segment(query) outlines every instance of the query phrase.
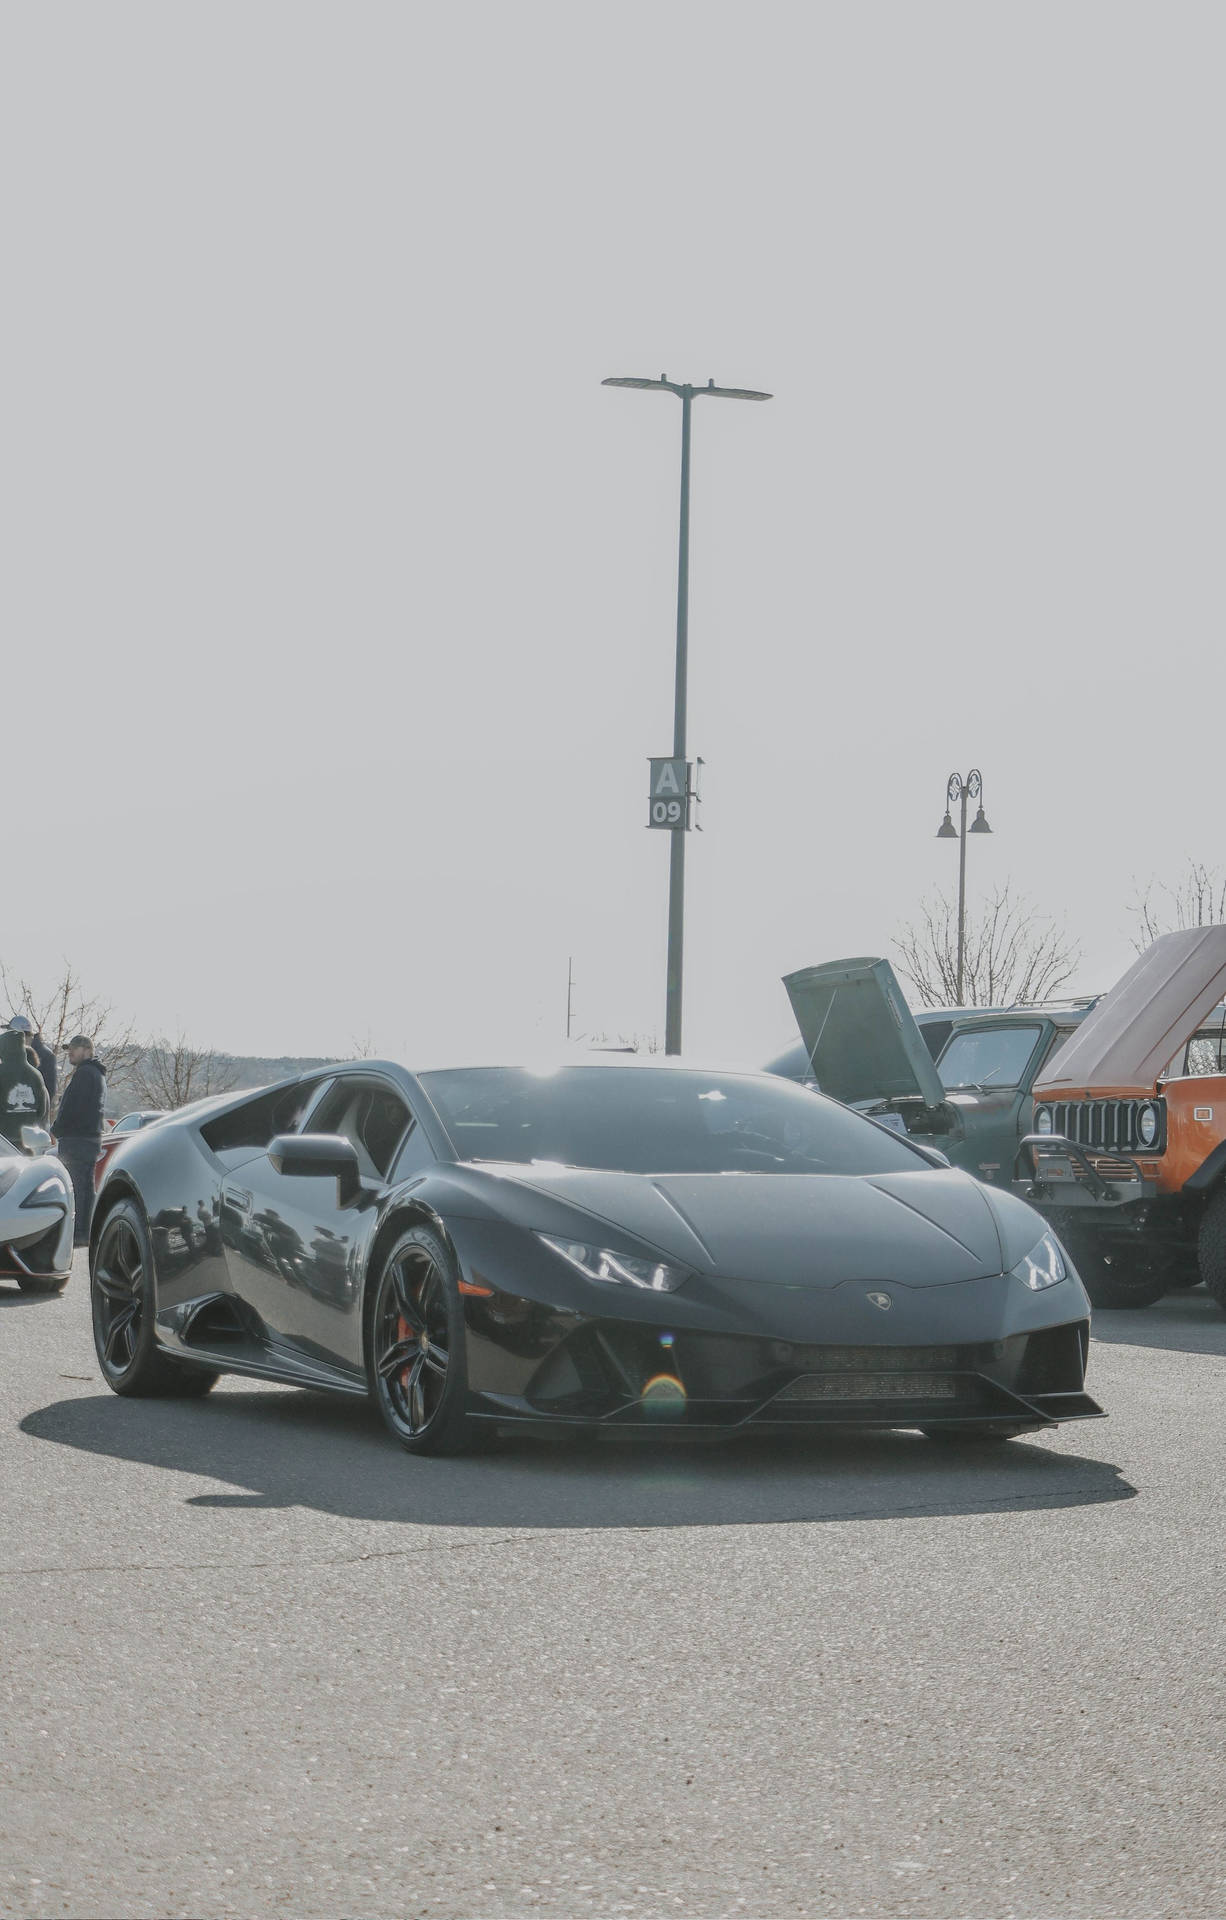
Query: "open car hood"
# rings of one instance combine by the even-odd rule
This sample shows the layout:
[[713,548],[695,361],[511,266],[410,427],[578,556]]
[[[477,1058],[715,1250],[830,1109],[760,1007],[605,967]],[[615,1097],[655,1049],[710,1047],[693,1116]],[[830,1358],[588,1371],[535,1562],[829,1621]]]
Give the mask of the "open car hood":
[[941,1082],[918,1027],[907,1006],[894,971],[887,960],[869,957],[840,960],[805,968],[784,977],[784,983],[821,1091],[849,1105],[893,1097],[921,1098],[928,1106],[938,1106],[944,1098]]
[[1050,1097],[1072,1089],[1149,1089],[1210,1011],[1226,994],[1226,924],[1176,931],[1159,937],[1129,968],[1058,1051],[1035,1096]]

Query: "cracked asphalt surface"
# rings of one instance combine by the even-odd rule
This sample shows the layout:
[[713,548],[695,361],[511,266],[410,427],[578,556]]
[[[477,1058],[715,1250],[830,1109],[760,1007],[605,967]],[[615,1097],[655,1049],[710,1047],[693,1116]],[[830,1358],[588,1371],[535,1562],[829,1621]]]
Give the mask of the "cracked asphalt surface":
[[397,1452],[364,1406],[232,1380],[201,1403],[119,1401],[95,1371],[83,1267],[60,1300],[29,1301],[0,1284],[3,1665],[0,1669],[0,1913],[22,1916],[181,1916],[861,1915],[932,1920],[1221,1916],[1226,1910],[1222,1650],[1226,1320],[1200,1291],[1174,1295],[1149,1312],[1099,1316],[1089,1385],[1112,1417],[971,1456],[908,1434],[575,1447],[523,1437],[473,1461],[415,1462]]

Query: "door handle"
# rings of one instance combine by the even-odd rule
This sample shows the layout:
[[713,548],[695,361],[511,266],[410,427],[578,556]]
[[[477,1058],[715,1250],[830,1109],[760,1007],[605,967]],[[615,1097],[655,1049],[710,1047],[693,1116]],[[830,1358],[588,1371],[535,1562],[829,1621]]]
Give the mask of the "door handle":
[[247,1214],[251,1211],[253,1197],[249,1191],[243,1190],[228,1186],[223,1186],[222,1191],[223,1203],[242,1214]]

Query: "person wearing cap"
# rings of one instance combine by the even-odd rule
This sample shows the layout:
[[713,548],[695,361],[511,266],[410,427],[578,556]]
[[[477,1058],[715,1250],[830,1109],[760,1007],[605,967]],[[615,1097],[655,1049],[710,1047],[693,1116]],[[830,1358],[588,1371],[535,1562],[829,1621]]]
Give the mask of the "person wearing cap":
[[8,1023],[8,1030],[20,1032],[23,1036],[27,1050],[33,1054],[46,1088],[49,1105],[54,1106],[57,1084],[57,1066],[54,1051],[46,1044],[41,1032],[27,1016],[19,1014],[13,1016]]
[[0,1132],[13,1146],[22,1147],[22,1127],[31,1125],[45,1126],[49,1109],[45,1085],[38,1070],[27,1053],[21,1033],[10,1029],[0,1033]]
[[52,1127],[60,1157],[73,1184],[76,1211],[74,1245],[87,1245],[94,1198],[93,1176],[102,1136],[106,1084],[104,1067],[94,1056],[92,1041],[84,1035],[75,1035],[68,1043],[68,1059],[73,1071],[66,1084]]

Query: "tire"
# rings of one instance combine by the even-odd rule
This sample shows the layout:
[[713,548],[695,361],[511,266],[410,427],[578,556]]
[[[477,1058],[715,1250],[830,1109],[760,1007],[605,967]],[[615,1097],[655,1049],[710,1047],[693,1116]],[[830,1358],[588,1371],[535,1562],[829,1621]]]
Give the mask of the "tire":
[[1199,1228],[1197,1249],[1199,1273],[1206,1290],[1221,1309],[1226,1310],[1226,1189],[1219,1188],[1211,1197],[1202,1216]]
[[972,1423],[935,1427],[923,1427],[919,1430],[929,1439],[941,1442],[963,1444],[987,1443],[991,1444],[1004,1442],[1040,1430],[1039,1423],[1030,1424],[1001,1422],[985,1424]]
[[178,1361],[158,1347],[154,1322],[154,1265],[148,1229],[141,1209],[132,1200],[122,1200],[106,1217],[90,1260],[91,1309],[97,1358],[104,1378],[113,1391],[124,1396],[201,1397],[210,1390],[219,1376],[216,1371]]
[[464,1317],[454,1260],[441,1238],[427,1227],[411,1227],[398,1236],[372,1283],[372,1306],[367,1318],[367,1374],[369,1391],[391,1436],[409,1453],[447,1457],[471,1450],[483,1438],[481,1427],[468,1416]]
[[1139,1309],[1152,1305],[1167,1292],[1171,1277],[1169,1263],[1157,1252],[1151,1254],[1129,1249],[1105,1251],[1090,1241],[1078,1238],[1070,1247],[1073,1262],[1093,1306],[1105,1310]]
[[34,1296],[52,1296],[62,1293],[67,1284],[68,1276],[17,1275],[18,1285],[22,1292]]

